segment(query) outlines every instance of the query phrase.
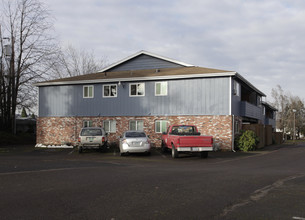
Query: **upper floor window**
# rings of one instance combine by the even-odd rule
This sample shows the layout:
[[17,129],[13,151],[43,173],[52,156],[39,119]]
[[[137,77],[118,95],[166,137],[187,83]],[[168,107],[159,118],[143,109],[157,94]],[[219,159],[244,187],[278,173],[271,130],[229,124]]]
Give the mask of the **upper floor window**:
[[144,130],[144,122],[141,120],[131,120],[129,123],[129,130],[133,130],[142,131]]
[[240,83],[236,81],[234,81],[234,85],[233,92],[234,90],[234,95],[239,96],[240,96]]
[[92,127],[93,123],[91,120],[85,120],[87,121],[83,121],[83,127]]
[[117,97],[117,86],[116,84],[113,84],[109,85],[103,85],[103,97]]
[[130,84],[130,88],[129,95],[132,96],[145,96],[145,84],[143,83],[132,83]]
[[94,96],[94,86],[92,85],[88,85],[90,86],[83,86],[83,98],[93,98]]
[[168,91],[167,82],[156,82],[155,85],[155,95],[158,96],[167,96]]
[[260,96],[258,96],[257,101],[258,99],[257,103],[258,101],[258,106],[262,106],[262,97]]
[[105,131],[105,132],[110,133],[115,133],[116,131],[116,121],[114,120],[107,120],[103,121],[103,127]]
[[155,132],[157,133],[161,133],[166,132],[169,124],[170,123],[166,120],[156,120],[155,123]]

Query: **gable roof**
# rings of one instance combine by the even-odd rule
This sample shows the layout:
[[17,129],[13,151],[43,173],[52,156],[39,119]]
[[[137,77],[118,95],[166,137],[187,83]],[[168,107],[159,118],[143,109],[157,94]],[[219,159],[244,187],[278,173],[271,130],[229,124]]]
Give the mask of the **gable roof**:
[[[137,53],[130,56],[107,67],[101,70],[96,73],[88,74],[65,78],[41,82],[34,84],[36,86],[68,85],[77,84],[109,83],[110,82],[114,83],[130,81],[139,81],[160,80],[179,79],[194,78],[217,77],[235,76],[247,84],[251,88],[262,96],[267,96],[259,90],[248,81],[235,71],[231,71],[215,69],[209,68],[199,67],[172,59],[168,58],[145,51],[142,50]],[[116,67],[126,63],[134,59],[143,55],[152,57],[164,61],[168,62],[180,67],[170,68],[162,68],[126,70],[116,71]]]
[[130,61],[133,59],[142,55],[146,55],[155,58],[165,61],[175,64],[176,64],[182,67],[190,67],[195,65],[185,63],[180,61],[175,60],[170,58],[164,57],[150,52],[142,50],[143,51],[140,51],[119,61],[112,64],[97,72],[105,72],[111,70],[111,69],[129,61]]
[[34,85],[39,86],[55,85],[82,84],[108,82],[141,81],[156,80],[171,79],[188,78],[211,77],[231,76],[236,75],[236,72],[207,68],[198,67],[193,66],[191,67],[167,68],[161,69],[153,69],[137,70],[129,71],[131,70],[112,72],[101,72],[90,74],[76,76],[72,77],[64,78],[53,80],[37,83]]

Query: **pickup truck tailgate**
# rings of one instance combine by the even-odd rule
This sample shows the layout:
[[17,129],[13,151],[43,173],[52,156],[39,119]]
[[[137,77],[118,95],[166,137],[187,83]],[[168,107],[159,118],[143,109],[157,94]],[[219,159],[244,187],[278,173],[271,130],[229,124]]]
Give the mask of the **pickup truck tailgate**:
[[213,145],[213,137],[211,136],[180,136],[179,139],[179,143],[180,147],[212,147]]

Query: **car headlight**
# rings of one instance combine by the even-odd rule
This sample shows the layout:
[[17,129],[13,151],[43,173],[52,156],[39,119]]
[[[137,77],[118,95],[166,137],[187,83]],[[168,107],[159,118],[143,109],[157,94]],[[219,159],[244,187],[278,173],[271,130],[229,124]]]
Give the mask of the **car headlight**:
[[129,145],[126,139],[123,139],[122,142],[122,144],[127,144],[129,147]]

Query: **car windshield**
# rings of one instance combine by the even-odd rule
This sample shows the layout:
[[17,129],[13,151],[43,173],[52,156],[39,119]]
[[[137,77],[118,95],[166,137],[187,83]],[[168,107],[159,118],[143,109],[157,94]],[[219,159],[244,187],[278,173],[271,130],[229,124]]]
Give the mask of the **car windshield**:
[[172,128],[172,132],[170,133],[175,134],[191,135],[196,133],[197,132],[194,126],[175,126]]
[[126,132],[125,137],[146,137],[146,134],[143,132]]
[[102,134],[102,130],[100,129],[83,129],[81,133],[81,136],[101,136]]

